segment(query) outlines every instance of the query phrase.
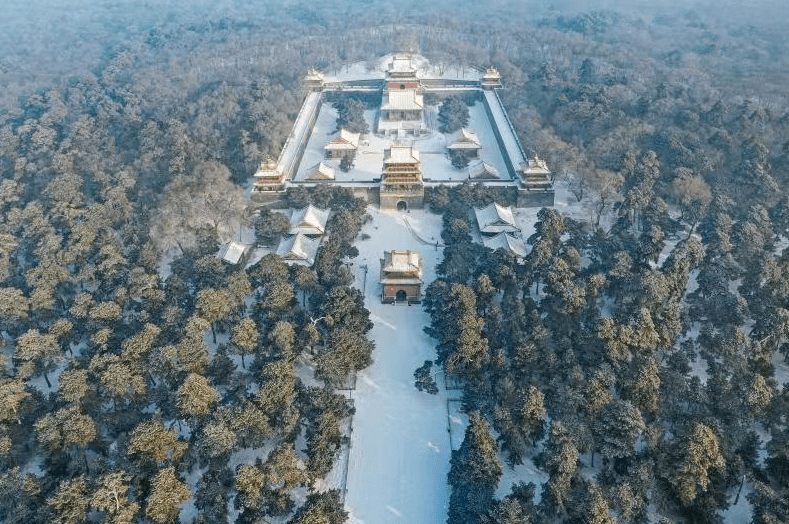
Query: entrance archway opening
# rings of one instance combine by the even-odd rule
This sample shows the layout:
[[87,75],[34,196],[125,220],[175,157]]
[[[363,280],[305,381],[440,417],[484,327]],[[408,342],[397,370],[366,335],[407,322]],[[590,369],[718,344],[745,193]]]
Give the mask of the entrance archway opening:
[[396,301],[400,302],[408,300],[407,299],[407,295],[405,291],[403,290],[399,290],[396,294]]
[[397,202],[396,209],[399,211],[406,211],[408,207],[407,203],[406,202],[401,200]]

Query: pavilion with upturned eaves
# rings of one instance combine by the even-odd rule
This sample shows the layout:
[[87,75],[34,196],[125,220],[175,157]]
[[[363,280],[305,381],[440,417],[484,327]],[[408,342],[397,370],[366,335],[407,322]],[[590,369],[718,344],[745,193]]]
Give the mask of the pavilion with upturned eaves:
[[499,179],[499,172],[495,166],[484,161],[480,161],[474,164],[468,166],[469,179],[485,180],[486,179]]
[[302,209],[297,209],[292,212],[290,219],[290,227],[289,234],[293,235],[301,233],[310,236],[319,236],[324,234],[330,213],[332,209],[321,209],[310,204]]
[[284,189],[285,174],[275,160],[269,158],[262,163],[254,175],[255,181],[253,191],[276,191]]
[[306,180],[317,181],[331,181],[335,179],[335,173],[334,169],[326,165],[322,162],[320,162],[308,169],[306,176]]
[[552,187],[552,176],[545,160],[536,157],[528,159],[522,168],[521,175],[521,184],[524,188],[531,189],[548,189]]
[[481,88],[488,90],[497,89],[502,87],[501,76],[498,70],[492,67],[491,67],[486,70],[485,74],[481,77]]
[[421,287],[423,283],[423,264],[421,255],[414,251],[401,251],[394,250],[384,252],[384,258],[381,259],[380,282],[382,286],[382,302],[386,303],[393,302],[406,302],[410,303],[419,302],[421,295]]
[[301,233],[282,239],[277,249],[276,254],[282,258],[285,263],[290,264],[304,265],[309,267],[313,265],[320,243],[320,239],[313,239],[302,233]]
[[403,54],[399,53],[393,55],[386,72],[386,80],[388,89],[417,89],[419,86],[416,67],[414,66],[413,55],[409,53]]
[[386,125],[388,123],[421,123],[423,119],[424,105],[423,95],[417,92],[416,89],[405,89],[401,90],[388,90],[384,92],[381,108],[381,117],[378,130],[395,129],[399,126]]
[[495,202],[480,208],[473,208],[480,233],[487,235],[495,235],[503,232],[515,234],[520,232],[515,220],[512,208],[508,206],[502,206]]

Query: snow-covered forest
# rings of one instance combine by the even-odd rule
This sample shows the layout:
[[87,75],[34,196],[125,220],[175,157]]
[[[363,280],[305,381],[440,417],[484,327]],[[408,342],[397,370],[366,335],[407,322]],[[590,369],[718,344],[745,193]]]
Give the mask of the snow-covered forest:
[[341,189],[291,190],[284,204],[295,209],[310,203],[334,209],[314,267],[291,266],[269,254],[245,268],[228,266],[215,257],[221,243],[256,227],[263,245],[283,226],[271,212],[254,217],[247,208],[252,172],[268,156],[277,157],[303,101],[301,77],[312,66],[335,75],[356,62],[376,63],[386,53],[412,48],[450,72],[495,65],[505,82],[500,95],[527,153],[547,159],[559,188],[556,208],[527,210],[533,227],[524,260],[472,243],[471,206],[490,203],[494,196],[474,184],[429,190],[429,211],[443,216],[442,255],[423,302],[436,352],[429,378],[444,373],[458,385],[468,425],[447,469],[448,523],[789,522],[789,102],[789,38],[780,4],[682,5],[549,2],[282,2],[59,2],[10,0],[0,23],[0,453],[0,522],[115,523],[340,523],[349,518],[340,470],[354,406],[341,388],[376,359],[375,324],[352,266],[370,229],[367,205]]

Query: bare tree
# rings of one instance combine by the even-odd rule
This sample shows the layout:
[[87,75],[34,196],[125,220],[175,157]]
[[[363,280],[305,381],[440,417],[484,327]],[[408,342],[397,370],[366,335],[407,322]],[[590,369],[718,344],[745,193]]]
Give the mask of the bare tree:
[[192,174],[177,177],[165,188],[162,202],[152,220],[151,236],[163,251],[177,246],[182,251],[196,242],[197,234],[200,230],[207,230],[217,241],[231,239],[243,220],[245,202],[243,189],[230,181],[230,172],[227,167],[217,162],[207,161],[197,165]]

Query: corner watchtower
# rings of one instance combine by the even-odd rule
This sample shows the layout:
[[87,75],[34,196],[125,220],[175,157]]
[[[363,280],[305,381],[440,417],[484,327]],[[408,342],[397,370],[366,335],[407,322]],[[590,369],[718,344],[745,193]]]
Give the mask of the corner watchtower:
[[486,90],[491,90],[503,87],[502,86],[500,72],[495,68],[489,67],[484,74],[481,79],[481,87]]
[[324,86],[324,77],[322,73],[313,68],[309,70],[307,74],[302,81],[304,88],[308,91],[321,92]]

